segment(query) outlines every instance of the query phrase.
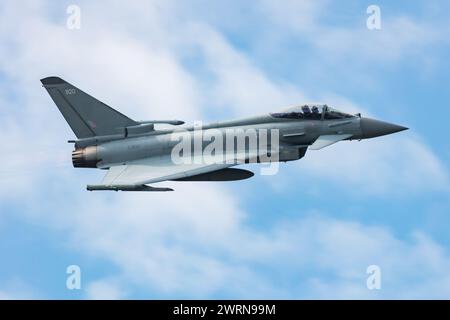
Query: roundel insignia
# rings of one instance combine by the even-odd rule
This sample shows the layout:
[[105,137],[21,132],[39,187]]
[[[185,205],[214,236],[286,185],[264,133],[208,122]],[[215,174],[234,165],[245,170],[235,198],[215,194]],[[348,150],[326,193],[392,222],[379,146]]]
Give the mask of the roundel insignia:
[[94,129],[96,128],[96,123],[90,120],[87,121],[90,127]]

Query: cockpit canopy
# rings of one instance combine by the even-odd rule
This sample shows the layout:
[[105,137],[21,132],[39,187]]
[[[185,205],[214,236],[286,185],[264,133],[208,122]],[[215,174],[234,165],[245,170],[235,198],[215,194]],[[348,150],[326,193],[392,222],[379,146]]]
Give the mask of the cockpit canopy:
[[310,104],[303,105],[291,107],[281,112],[275,113],[271,113],[270,115],[275,118],[294,119],[319,120],[323,119],[328,120],[350,118],[356,117],[354,116],[337,110],[326,105]]

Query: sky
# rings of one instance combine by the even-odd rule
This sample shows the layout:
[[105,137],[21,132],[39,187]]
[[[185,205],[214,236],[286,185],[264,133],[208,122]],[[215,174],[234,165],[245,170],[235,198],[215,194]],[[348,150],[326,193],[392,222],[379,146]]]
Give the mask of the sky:
[[[447,15],[450,9],[449,1],[294,1],[200,1],[7,1],[0,3],[0,144],[2,152],[0,195],[0,299],[214,299],[218,298],[311,299],[450,299],[450,196],[448,127],[450,95],[450,26]],[[104,173],[100,170],[72,168],[70,139],[75,137],[38,79],[57,75],[134,119],[181,119],[189,123],[223,120],[268,113],[296,104],[319,101],[347,112],[353,112],[410,127],[408,131],[369,140],[339,143],[319,151],[309,151],[302,160],[280,164],[279,173],[272,176],[256,175],[251,179],[235,182],[167,182],[156,185],[175,188],[173,193],[87,192],[84,186],[100,182]],[[67,289],[67,266],[78,265],[81,271],[81,289]],[[381,15],[381,29],[367,29],[368,6],[378,5]],[[380,289],[369,290],[367,267],[374,265],[380,269]],[[80,9],[80,28],[68,28],[71,4]],[[256,164],[247,168],[259,172]]]

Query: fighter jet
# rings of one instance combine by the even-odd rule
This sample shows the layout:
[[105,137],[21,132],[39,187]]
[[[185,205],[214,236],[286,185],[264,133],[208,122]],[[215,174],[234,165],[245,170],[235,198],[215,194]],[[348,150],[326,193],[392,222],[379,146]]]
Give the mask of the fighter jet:
[[267,164],[298,160],[305,156],[307,150],[318,150],[344,140],[359,140],[377,137],[402,131],[409,128],[394,124],[339,111],[325,104],[302,104],[277,112],[235,120],[218,122],[204,125],[186,125],[180,120],[157,120],[137,121],[133,120],[60,78],[51,76],[40,80],[78,139],[67,141],[74,144],[72,160],[74,168],[97,168],[106,170],[106,175],[100,184],[87,185],[87,190],[142,191],[170,191],[174,189],[149,185],[165,181],[228,181],[246,179],[254,176],[252,171],[232,167],[254,162]]

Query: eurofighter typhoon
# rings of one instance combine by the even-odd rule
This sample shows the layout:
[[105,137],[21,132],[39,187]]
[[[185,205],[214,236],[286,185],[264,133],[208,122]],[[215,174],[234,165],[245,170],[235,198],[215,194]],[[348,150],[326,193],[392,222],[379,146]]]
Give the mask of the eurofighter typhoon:
[[[229,121],[217,122],[212,124],[187,126],[181,120],[161,120],[135,121],[117,111],[58,77],[48,77],[40,80],[78,139],[68,141],[75,144],[72,154],[73,166],[77,168],[97,168],[107,170],[102,183],[87,185],[87,190],[142,191],[173,191],[165,187],[149,186],[164,181],[229,181],[246,179],[254,176],[252,171],[232,167],[248,163],[259,163],[268,165],[301,159],[308,149],[318,150],[344,140],[358,140],[372,138],[399,132],[408,129],[402,126],[382,121],[341,112],[325,104],[305,104],[268,114]],[[271,175],[275,172],[266,168]]]

